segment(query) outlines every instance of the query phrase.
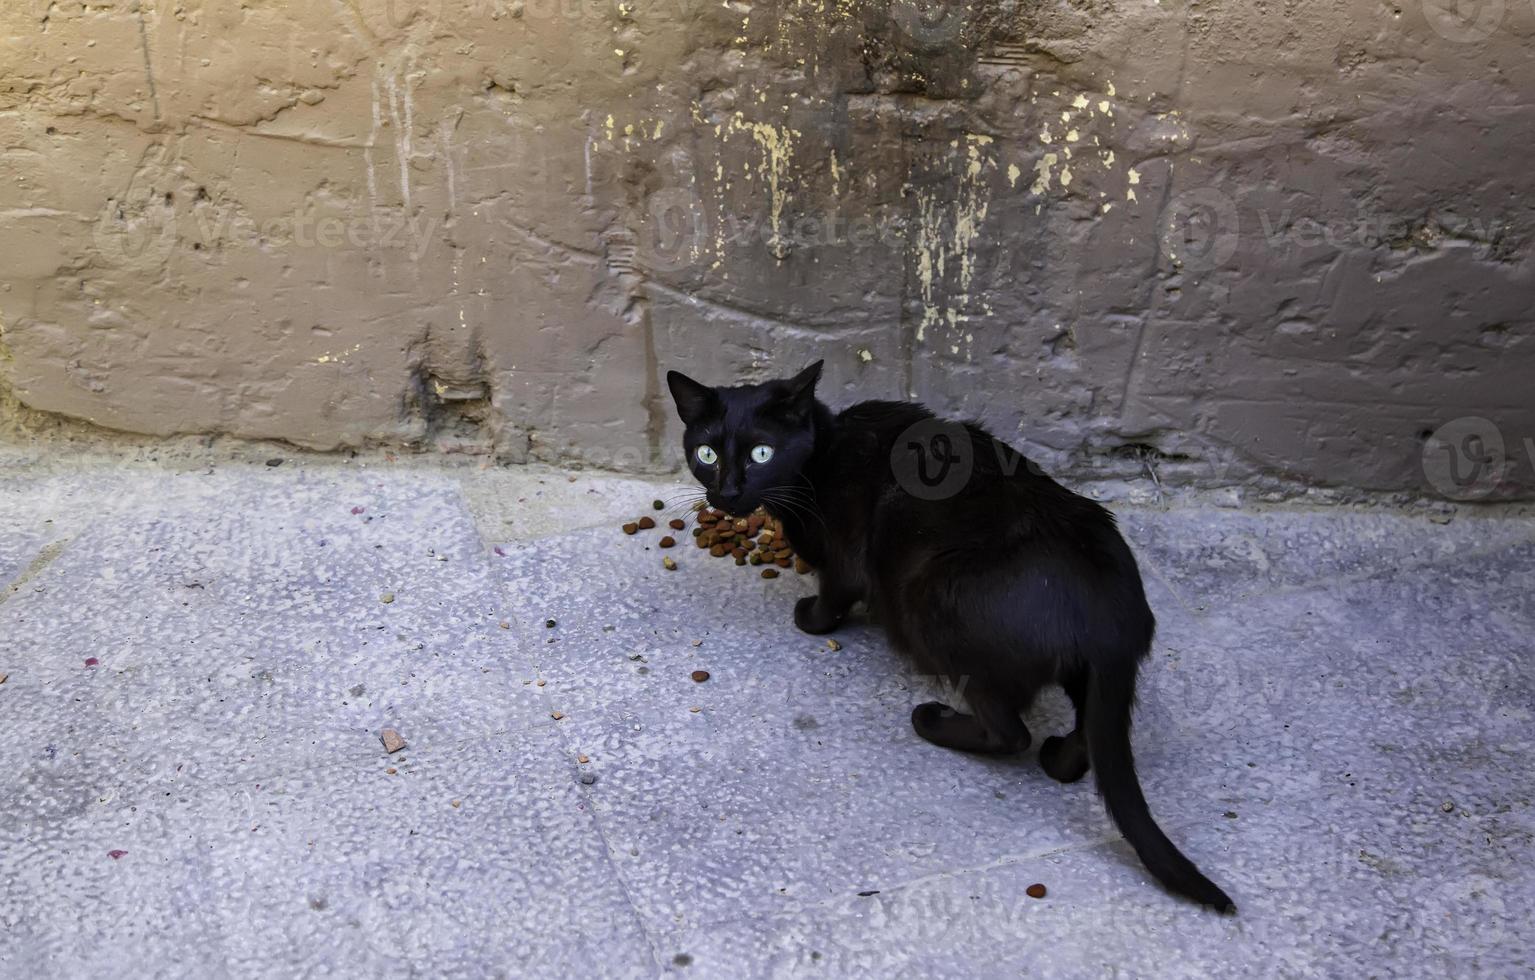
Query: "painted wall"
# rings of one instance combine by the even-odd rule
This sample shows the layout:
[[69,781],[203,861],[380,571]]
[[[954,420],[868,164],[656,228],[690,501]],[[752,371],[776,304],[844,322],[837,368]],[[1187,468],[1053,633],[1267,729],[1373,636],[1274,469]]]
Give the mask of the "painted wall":
[[983,419],[1057,470],[1222,484],[1283,481],[1493,497],[1535,492],[1535,257],[1535,3],[1531,0],[998,2],[657,0],[317,0],[252,4],[223,0],[11,0],[0,9],[0,404],[144,434],[223,433],[323,448],[391,444],[642,469],[669,464],[677,435],[660,377],[672,365],[707,380],[756,379],[826,357],[829,401],[908,396]]

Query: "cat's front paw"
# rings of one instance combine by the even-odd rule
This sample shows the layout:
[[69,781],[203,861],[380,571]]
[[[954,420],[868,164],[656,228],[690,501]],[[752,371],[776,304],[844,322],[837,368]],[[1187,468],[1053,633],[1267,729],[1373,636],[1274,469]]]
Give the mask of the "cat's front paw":
[[842,618],[828,612],[817,596],[806,596],[797,601],[794,612],[794,624],[804,632],[814,635],[821,635],[835,630]]

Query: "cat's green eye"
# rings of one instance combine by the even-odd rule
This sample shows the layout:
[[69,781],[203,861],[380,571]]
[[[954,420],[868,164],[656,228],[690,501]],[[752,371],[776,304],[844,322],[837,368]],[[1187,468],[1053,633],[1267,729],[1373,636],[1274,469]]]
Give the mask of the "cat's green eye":
[[695,451],[696,458],[704,465],[714,465],[717,461],[718,457],[716,452],[709,445],[699,445]]
[[771,446],[765,445],[757,445],[751,452],[751,457],[753,461],[760,464],[768,462],[774,456],[774,450]]

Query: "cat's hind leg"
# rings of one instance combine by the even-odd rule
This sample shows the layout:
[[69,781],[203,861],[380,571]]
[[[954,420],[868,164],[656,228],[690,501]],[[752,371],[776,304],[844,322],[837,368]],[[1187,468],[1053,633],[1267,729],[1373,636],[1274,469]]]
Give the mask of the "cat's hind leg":
[[1079,780],[1088,772],[1090,766],[1085,735],[1085,714],[1087,687],[1087,679],[1084,672],[1070,675],[1063,680],[1063,685],[1075,708],[1076,728],[1065,736],[1052,736],[1045,739],[1040,749],[1040,762],[1047,774],[1060,782],[1069,783]]
[[975,714],[962,714],[939,702],[929,702],[919,705],[913,710],[911,718],[914,729],[919,736],[935,745],[960,751],[984,754],[1011,754],[1023,751],[1031,742],[1029,731],[1019,716],[1017,705],[986,690],[972,686],[965,694]]

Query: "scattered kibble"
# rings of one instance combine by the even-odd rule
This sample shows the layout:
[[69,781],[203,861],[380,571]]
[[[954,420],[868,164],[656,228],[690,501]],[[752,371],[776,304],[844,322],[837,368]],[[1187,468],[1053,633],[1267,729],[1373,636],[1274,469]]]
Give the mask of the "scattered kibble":
[[1042,899],[1046,897],[1047,889],[1045,885],[1041,883],[1035,883],[1027,887],[1026,893],[1029,897],[1037,899]]
[[701,669],[692,671],[690,676],[693,681],[697,683],[702,683],[709,680],[710,676],[709,672]]
[[380,739],[387,753],[392,754],[406,748],[407,744],[395,729],[385,729],[380,734]]
[[[689,530],[696,546],[717,558],[730,558],[736,566],[770,566],[775,573],[763,574],[764,578],[779,578],[779,569],[793,569],[800,574],[808,574],[813,570],[810,564],[796,555],[779,522],[761,509],[745,517],[738,517],[710,508],[701,501],[691,507],[697,525],[689,529],[686,519],[674,518],[667,521],[667,528],[678,532]],[[622,525],[626,535],[654,527],[655,522],[647,516]],[[669,534],[657,543],[661,549],[677,546],[677,539]],[[673,565],[663,561],[664,567],[673,571]]]

